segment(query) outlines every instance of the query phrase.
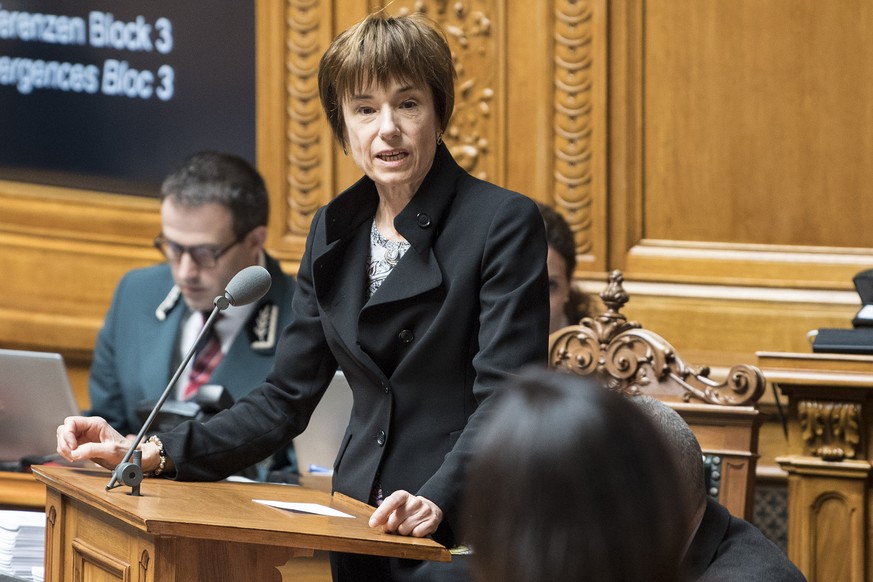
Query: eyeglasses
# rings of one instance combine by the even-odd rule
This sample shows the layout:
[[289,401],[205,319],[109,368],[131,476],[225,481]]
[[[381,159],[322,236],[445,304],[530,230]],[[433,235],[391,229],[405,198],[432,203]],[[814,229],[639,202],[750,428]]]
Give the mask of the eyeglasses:
[[234,246],[241,241],[238,239],[221,248],[211,245],[197,245],[188,247],[180,245],[168,239],[162,233],[154,239],[154,246],[158,250],[170,261],[177,262],[181,260],[183,255],[187,253],[192,260],[199,266],[203,268],[213,268],[217,263],[218,259]]

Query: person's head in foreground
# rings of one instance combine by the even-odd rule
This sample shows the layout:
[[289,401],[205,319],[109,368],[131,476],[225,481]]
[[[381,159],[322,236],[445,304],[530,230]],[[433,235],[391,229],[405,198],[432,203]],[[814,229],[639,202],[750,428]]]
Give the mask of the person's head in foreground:
[[544,370],[528,371],[510,382],[501,395],[478,441],[468,475],[465,503],[465,540],[472,548],[474,578],[478,581],[500,580],[504,582],[574,581],[603,582],[675,581],[679,578],[680,561],[687,535],[688,514],[675,500],[683,485],[673,456],[645,414],[625,399],[591,379]]
[[[645,394],[633,398],[632,402],[641,409],[659,430],[672,450],[679,464],[680,474],[685,482],[685,503],[689,509],[687,535],[691,535],[702,517],[706,506],[706,481],[702,450],[696,437],[690,427],[678,412],[665,403]],[[680,501],[677,494],[676,501]]]

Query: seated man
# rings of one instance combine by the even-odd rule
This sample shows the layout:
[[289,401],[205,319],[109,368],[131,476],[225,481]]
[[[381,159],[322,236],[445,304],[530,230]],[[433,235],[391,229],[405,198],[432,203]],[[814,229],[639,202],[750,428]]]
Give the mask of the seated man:
[[[127,273],[119,283],[96,344],[89,382],[91,415],[102,416],[121,434],[136,434],[142,429],[142,409],[147,410],[162,394],[202,328],[217,296],[223,296],[226,286],[236,273],[250,265],[264,266],[273,280],[269,291],[259,302],[222,311],[214,326],[216,340],[204,341],[172,392],[176,400],[192,399],[203,384],[223,386],[235,400],[263,381],[272,366],[279,333],[290,322],[294,279],[283,273],[278,262],[264,252],[270,203],[264,182],[258,172],[240,157],[214,152],[195,153],[165,179],[161,189],[161,232],[154,243],[167,259],[165,263]],[[297,477],[292,447],[244,474],[252,478],[286,481]]]
[[778,547],[749,522],[731,515],[727,509],[706,494],[702,451],[692,430],[680,415],[669,406],[650,396],[639,396],[631,398],[662,431],[668,443],[675,451],[682,475],[687,479],[688,503],[694,510],[690,531],[693,536],[685,553],[684,566],[689,580],[704,582],[730,581],[802,582],[806,578]]

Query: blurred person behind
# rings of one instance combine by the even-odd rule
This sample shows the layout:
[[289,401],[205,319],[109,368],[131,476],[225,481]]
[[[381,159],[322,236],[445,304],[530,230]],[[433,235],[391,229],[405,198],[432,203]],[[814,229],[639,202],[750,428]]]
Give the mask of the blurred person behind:
[[691,511],[687,528],[688,546],[684,558],[684,568],[689,580],[697,582],[805,582],[805,577],[780,549],[751,523],[731,515],[727,509],[707,494],[702,451],[695,435],[681,415],[667,404],[649,396],[642,395],[630,398],[663,433],[667,443],[676,453],[686,485],[686,498],[680,499]]
[[[202,366],[199,376],[192,384],[190,375],[197,358],[192,358],[170,397],[175,400],[193,400],[202,384],[222,385],[235,400],[240,398],[265,377],[273,363],[279,333],[290,321],[295,279],[283,273],[278,262],[264,251],[270,202],[264,181],[255,168],[238,156],[222,152],[204,151],[189,156],[164,179],[161,188],[161,233],[155,238],[155,247],[166,257],[165,263],[128,272],[119,282],[96,342],[89,379],[90,415],[101,416],[121,434],[136,435],[142,427],[141,410],[148,411],[162,394],[212,310],[214,297],[222,296],[229,281],[246,266],[262,265],[273,279],[268,293],[254,304],[224,310],[214,326],[221,353]],[[259,467],[251,466],[243,475],[262,480],[296,480],[296,464],[292,445]]]
[[596,582],[677,582],[680,578],[680,562],[685,543],[688,518],[684,506],[673,501],[684,485],[673,455],[644,414],[624,398],[597,383],[595,379],[545,370],[526,370],[502,391],[493,413],[476,444],[470,465],[464,501],[465,517],[464,539],[471,549],[474,579],[479,582],[565,582],[577,581]]
[[548,245],[547,263],[549,275],[550,305],[550,321],[549,330],[550,334],[568,325],[578,324],[582,318],[595,315],[595,308],[593,298],[573,284],[573,277],[577,262],[575,241],[569,225],[560,213],[547,204],[539,202],[537,204],[544,220]]

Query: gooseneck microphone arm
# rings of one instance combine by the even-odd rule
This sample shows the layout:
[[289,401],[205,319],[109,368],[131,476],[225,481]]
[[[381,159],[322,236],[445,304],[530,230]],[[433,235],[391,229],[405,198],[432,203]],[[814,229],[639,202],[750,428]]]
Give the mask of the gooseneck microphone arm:
[[[113,473],[106,487],[107,491],[120,484],[135,486],[139,484],[132,481],[142,481],[141,469],[138,476],[136,469],[130,466],[129,462],[155,418],[191,359],[202,339],[213,325],[218,313],[223,310],[218,304],[219,296],[214,301],[215,307],[189,350],[174,374],[163,393],[153,408],[127,452]],[[129,471],[129,475],[125,476]]]
[[228,284],[223,296],[218,296],[213,300],[214,308],[195,340],[177,369],[120,463],[116,466],[106,487],[109,490],[121,484],[132,486],[134,496],[139,494],[138,487],[144,477],[139,463],[130,463],[143,438],[193,356],[198,345],[213,326],[219,312],[230,306],[242,306],[256,301],[265,295],[271,286],[271,279],[267,270],[259,266],[250,266],[238,272]]

